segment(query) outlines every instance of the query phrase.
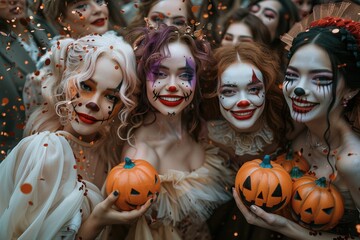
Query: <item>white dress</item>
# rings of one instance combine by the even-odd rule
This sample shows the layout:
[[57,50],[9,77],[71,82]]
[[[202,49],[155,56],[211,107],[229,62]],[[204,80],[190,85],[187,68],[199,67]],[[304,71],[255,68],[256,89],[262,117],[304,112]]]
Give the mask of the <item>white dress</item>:
[[0,165],[0,174],[1,178],[0,187],[0,239],[74,239],[83,219],[89,215],[95,205],[103,200],[100,190],[93,184],[78,176],[77,166],[73,151],[67,139],[59,133],[51,133],[47,131],[24,138],[11,152],[8,156]]

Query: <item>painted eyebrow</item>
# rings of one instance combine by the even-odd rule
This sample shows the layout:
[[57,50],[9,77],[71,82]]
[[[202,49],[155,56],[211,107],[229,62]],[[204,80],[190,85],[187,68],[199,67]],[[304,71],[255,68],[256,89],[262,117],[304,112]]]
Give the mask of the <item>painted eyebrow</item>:
[[[332,73],[330,74],[334,73],[330,70],[326,69],[313,69],[315,70],[311,70],[310,73],[314,74],[315,73],[322,73],[326,72],[327,73]],[[288,66],[288,69],[298,72],[298,69],[294,67],[290,66]]]
[[273,12],[277,17],[278,15],[278,13],[274,10],[270,8],[264,8],[263,13],[265,11],[269,11]]
[[234,84],[224,84],[220,86],[223,87],[230,87],[234,88],[238,86]]
[[[116,92],[119,91],[122,83],[122,80],[118,87],[114,88],[108,88],[105,90],[110,91]],[[94,80],[90,78],[91,79],[86,80],[89,81],[95,85],[96,86],[99,84]],[[82,81],[85,82],[87,81]]]
[[[164,17],[164,18],[168,18],[170,17],[166,14],[162,12],[154,11],[153,13],[161,15],[165,16]],[[184,18],[185,20],[185,17],[181,15],[176,15],[170,18],[173,18],[171,19],[178,18]]]

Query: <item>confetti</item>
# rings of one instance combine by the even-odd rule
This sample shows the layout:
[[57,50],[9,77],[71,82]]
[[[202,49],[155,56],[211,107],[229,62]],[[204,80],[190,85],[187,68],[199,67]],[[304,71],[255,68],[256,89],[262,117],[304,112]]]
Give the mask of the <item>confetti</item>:
[[20,188],[21,192],[25,194],[29,194],[32,190],[32,185],[28,183],[23,183],[25,184],[22,184]]

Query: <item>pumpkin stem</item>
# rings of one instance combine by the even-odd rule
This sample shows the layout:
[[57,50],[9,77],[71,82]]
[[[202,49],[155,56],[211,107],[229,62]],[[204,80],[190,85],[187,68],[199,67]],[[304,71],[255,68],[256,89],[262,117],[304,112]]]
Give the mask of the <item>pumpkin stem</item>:
[[270,155],[265,155],[261,164],[259,165],[263,168],[272,168],[272,166],[270,162]]
[[291,147],[287,153],[286,158],[286,160],[292,160],[293,158],[293,150]]
[[299,168],[295,166],[295,167],[292,168],[290,172],[291,179],[292,178],[296,179],[302,177],[304,174]]
[[130,158],[126,157],[125,158],[125,162],[124,169],[131,169],[136,165],[134,163]]
[[326,178],[324,177],[322,177],[316,180],[315,181],[316,185],[321,186],[319,187],[324,187],[325,189],[326,185]]

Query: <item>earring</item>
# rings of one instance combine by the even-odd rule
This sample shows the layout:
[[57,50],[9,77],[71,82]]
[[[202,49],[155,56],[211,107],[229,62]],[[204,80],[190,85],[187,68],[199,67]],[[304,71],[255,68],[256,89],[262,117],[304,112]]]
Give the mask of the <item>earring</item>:
[[347,106],[349,99],[344,97],[342,103],[343,107],[347,107]]

